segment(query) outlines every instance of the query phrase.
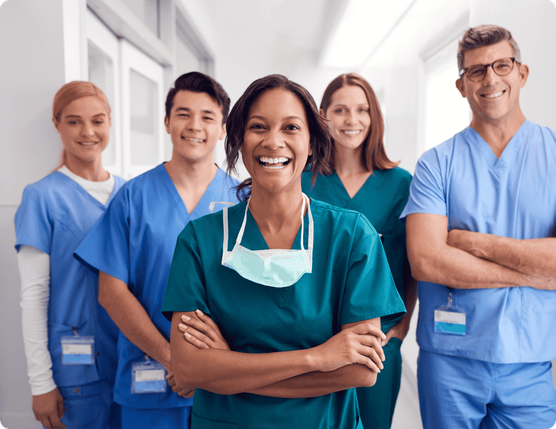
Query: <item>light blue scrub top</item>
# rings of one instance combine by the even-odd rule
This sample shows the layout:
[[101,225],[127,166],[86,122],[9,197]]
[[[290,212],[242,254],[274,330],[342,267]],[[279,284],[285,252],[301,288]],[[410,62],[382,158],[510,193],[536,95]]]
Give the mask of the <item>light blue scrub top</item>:
[[[395,287],[378,234],[365,217],[354,211],[338,208],[312,199],[311,208],[314,224],[314,244],[312,273],[306,273],[291,287],[273,288],[246,280],[233,270],[221,265],[223,240],[223,214],[219,213],[191,222],[179,236],[162,308],[169,319],[175,311],[193,311],[199,308],[215,321],[232,350],[245,353],[264,353],[304,349],[320,345],[339,332],[342,325],[392,314],[403,314],[405,309]],[[313,398],[282,399],[246,393],[231,395],[220,395],[196,388],[191,428],[319,428],[352,429],[356,427],[357,408],[354,388]],[[249,211],[241,245],[253,251],[269,248]],[[229,209],[229,237],[228,250],[232,250],[245,214],[246,202]],[[304,248],[308,246],[308,214],[304,218]],[[293,244],[293,249],[300,249],[300,228]]]
[[[16,242],[15,247],[18,251],[22,245],[32,246],[50,256],[50,293],[48,311],[48,346],[52,361],[53,378],[57,386],[63,387],[86,384],[106,378],[116,373],[117,353],[116,346],[118,330],[106,312],[98,303],[98,276],[74,259],[73,252],[90,229],[101,216],[125,181],[115,176],[115,184],[108,203],[104,205],[94,198],[76,182],[61,172],[56,171],[41,180],[26,187],[23,194],[22,201],[15,215]],[[63,336],[74,336],[73,326],[80,336],[94,336],[95,365],[62,365],[61,340]]]
[[[190,215],[163,164],[133,179],[123,186],[105,214],[87,236],[76,252],[76,256],[96,271],[100,270],[126,283],[131,291],[145,309],[154,324],[166,339],[170,339],[170,322],[164,318],[160,311],[177,236],[189,221],[210,213],[209,208],[211,202],[223,202],[237,203],[234,186],[238,186],[238,181],[219,169],[194,211]],[[121,333],[118,342],[119,359],[114,394],[115,401],[124,406],[149,409],[191,406],[192,399],[181,398],[169,388],[163,393],[131,394],[131,363],[145,361],[143,352]],[[221,210],[224,206],[217,204],[214,210]]]
[[[498,160],[490,147],[474,129],[468,127],[449,140],[425,153],[418,162],[410,190],[409,201],[401,215],[402,219],[413,213],[426,213],[447,216],[449,230],[458,229],[491,234],[518,239],[529,239],[550,237],[556,225],[556,134],[552,130],[526,121],[512,138]],[[434,310],[447,303],[448,288],[442,285],[419,281],[419,321],[417,329],[417,339],[420,347],[427,351],[497,363],[543,362],[556,358],[556,342],[553,337],[556,324],[556,292],[538,290],[528,287],[468,290],[456,289],[453,294],[453,304],[463,308],[467,315],[466,336],[448,335],[434,332]]]

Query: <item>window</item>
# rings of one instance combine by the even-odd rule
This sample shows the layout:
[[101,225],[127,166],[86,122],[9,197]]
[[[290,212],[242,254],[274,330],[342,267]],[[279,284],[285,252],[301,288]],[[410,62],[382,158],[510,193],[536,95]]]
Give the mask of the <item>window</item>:
[[457,50],[457,40],[454,40],[431,56],[425,62],[425,136],[423,152],[445,141],[468,126],[470,122],[470,111],[467,100],[463,99],[455,85],[458,75],[456,54]]

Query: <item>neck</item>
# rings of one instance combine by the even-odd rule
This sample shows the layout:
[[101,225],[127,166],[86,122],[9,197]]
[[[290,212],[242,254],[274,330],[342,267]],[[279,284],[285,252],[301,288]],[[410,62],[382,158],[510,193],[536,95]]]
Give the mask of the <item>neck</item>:
[[98,182],[107,180],[110,178],[110,174],[102,167],[101,158],[100,156],[93,161],[87,161],[71,156],[71,154],[67,154],[67,158],[64,164],[70,171],[86,180]]
[[472,121],[470,125],[489,145],[497,157],[499,158],[503,152],[506,146],[526,120],[526,118],[520,110],[509,118],[505,118],[497,120],[485,120],[485,118],[479,117],[474,113]]
[[165,164],[165,168],[173,182],[177,187],[188,188],[197,188],[201,185],[205,185],[211,182],[219,168],[213,163],[213,152],[203,160],[195,162],[185,159],[174,152],[171,160]]
[[339,175],[346,176],[356,175],[370,172],[364,167],[362,159],[363,144],[354,149],[344,147],[344,146],[334,143],[334,168]]
[[300,216],[302,203],[302,197],[301,183],[300,181],[290,190],[278,193],[270,193],[257,187],[254,182],[249,203],[249,209],[260,230],[274,232],[278,231],[285,225],[297,224],[297,230],[301,222]]

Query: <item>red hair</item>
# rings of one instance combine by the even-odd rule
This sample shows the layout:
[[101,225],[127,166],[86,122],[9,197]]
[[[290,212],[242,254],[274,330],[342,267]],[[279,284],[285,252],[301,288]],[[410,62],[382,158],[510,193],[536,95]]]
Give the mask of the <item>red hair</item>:
[[[355,73],[347,73],[339,76],[330,83],[324,92],[320,107],[326,117],[326,112],[331,103],[332,95],[340,88],[346,86],[358,86],[364,91],[369,105],[369,112],[371,120],[371,128],[367,137],[363,143],[362,160],[363,165],[368,171],[377,170],[384,170],[391,169],[397,166],[399,162],[394,162],[389,159],[386,154],[383,141],[384,135],[384,123],[379,103],[377,98],[371,86],[367,80]],[[332,152],[329,161],[329,166],[334,170],[334,147],[332,147]]]
[[[93,96],[98,98],[104,104],[109,118],[111,111],[108,100],[103,91],[91,82],[85,81],[72,81],[62,86],[55,95],[53,102],[52,110],[53,114],[52,119],[55,124],[58,124],[61,120],[63,109],[75,100],[86,97]],[[63,147],[60,157],[59,165],[54,169],[56,170],[62,167],[66,161],[66,151]]]

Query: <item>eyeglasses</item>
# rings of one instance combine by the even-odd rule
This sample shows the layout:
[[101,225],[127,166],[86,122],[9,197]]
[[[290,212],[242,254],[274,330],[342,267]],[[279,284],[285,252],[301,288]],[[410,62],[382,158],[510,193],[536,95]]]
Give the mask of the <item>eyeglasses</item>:
[[486,75],[488,66],[492,67],[493,71],[499,76],[505,76],[509,74],[513,70],[515,62],[519,63],[515,58],[511,57],[512,58],[505,58],[499,59],[490,64],[480,65],[473,65],[467,68],[462,69],[459,74],[461,78],[465,72],[470,81],[475,82],[479,82],[483,80]]

